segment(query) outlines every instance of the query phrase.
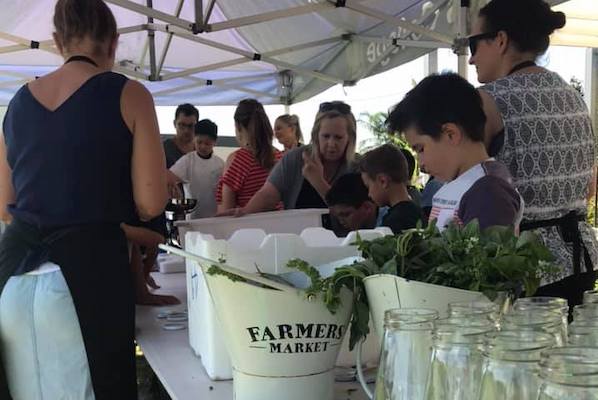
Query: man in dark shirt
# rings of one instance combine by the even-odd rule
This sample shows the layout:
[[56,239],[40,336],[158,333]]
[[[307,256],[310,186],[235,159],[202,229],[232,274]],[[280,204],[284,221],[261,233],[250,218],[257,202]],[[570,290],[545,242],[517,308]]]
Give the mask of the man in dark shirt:
[[173,138],[165,140],[163,144],[166,157],[167,168],[169,168],[180,158],[184,155],[194,150],[194,129],[199,117],[199,111],[192,104],[183,104],[178,106],[175,112],[175,117],[174,124],[176,131],[176,136]]
[[389,210],[382,220],[382,225],[390,228],[397,235],[407,229],[414,228],[421,217],[421,209],[412,201],[407,189],[407,184],[409,180],[407,162],[401,151],[395,146],[391,144],[386,144],[366,153],[360,161],[360,169],[363,182],[368,188],[370,198],[380,207],[389,206]]

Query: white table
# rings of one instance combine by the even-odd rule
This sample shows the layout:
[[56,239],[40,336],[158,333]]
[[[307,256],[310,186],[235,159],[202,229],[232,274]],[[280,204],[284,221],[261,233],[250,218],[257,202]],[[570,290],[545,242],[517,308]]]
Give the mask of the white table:
[[[166,331],[161,328],[163,321],[156,318],[160,311],[165,311],[164,307],[137,306],[136,327],[136,339],[152,369],[173,400],[233,400],[233,394],[232,381],[213,381],[209,379],[201,363],[200,358],[195,355],[189,345],[188,333],[187,329],[178,331]],[[186,309],[185,273],[169,274],[153,273],[154,279],[162,288],[155,293],[175,295],[183,304],[169,308],[179,310]],[[365,394],[356,382],[349,383],[337,383],[335,389],[335,400],[367,400]]]

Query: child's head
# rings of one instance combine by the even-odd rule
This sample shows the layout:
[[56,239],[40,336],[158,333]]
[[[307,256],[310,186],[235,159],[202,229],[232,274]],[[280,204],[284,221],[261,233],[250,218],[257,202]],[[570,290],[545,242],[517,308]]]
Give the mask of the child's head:
[[484,132],[486,118],[482,105],[482,100],[476,89],[463,78],[453,73],[427,76],[398,103],[390,113],[387,123],[391,131],[404,133],[407,140],[418,156],[420,168],[446,182],[454,179],[458,174],[462,160],[468,157],[468,153],[475,147],[483,146]]
[[377,205],[382,206],[390,205],[390,199],[392,192],[397,185],[405,186],[409,180],[407,162],[402,152],[397,146],[390,144],[386,144],[364,154],[359,163],[362,179],[369,192],[369,196]]
[[198,122],[195,126],[195,134],[194,141],[195,149],[198,154],[203,157],[209,157],[212,153],[217,140],[218,127],[215,123],[208,119],[203,119]]
[[326,196],[326,201],[329,207],[330,213],[337,218],[340,224],[345,228],[351,231],[375,227],[377,215],[377,208],[368,195],[368,188],[364,185],[360,173],[348,173],[338,178],[329,190]]

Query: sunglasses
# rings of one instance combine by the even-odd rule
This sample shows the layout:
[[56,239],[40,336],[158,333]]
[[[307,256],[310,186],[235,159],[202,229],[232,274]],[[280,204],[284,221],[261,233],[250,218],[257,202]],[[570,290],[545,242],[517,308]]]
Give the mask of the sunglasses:
[[350,114],[351,114],[351,106],[341,101],[334,101],[330,102],[324,102],[319,105],[319,112],[324,112],[333,111],[333,110],[345,115]]
[[498,31],[491,31],[493,32],[480,33],[482,34],[475,35],[468,37],[468,43],[471,57],[472,56],[473,57],[476,53],[479,41],[489,39],[493,39],[498,35]]

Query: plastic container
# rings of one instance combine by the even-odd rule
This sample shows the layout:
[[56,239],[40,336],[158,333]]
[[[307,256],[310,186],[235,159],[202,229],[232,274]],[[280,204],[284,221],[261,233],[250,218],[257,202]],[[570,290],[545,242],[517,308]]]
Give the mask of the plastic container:
[[158,265],[159,272],[163,274],[177,273],[185,272],[185,261],[183,257],[177,255],[163,254],[159,254],[156,261]]
[[174,226],[178,226],[179,236],[183,242],[183,248],[186,248],[184,244],[186,233],[192,231],[211,235],[216,239],[228,239],[237,231],[243,229],[261,229],[268,233],[291,233],[298,234],[306,228],[313,227],[323,227],[322,216],[328,213],[328,209],[300,209],[298,210],[290,210],[267,212],[247,215],[242,217],[222,217],[206,218],[182,221],[177,221]]

